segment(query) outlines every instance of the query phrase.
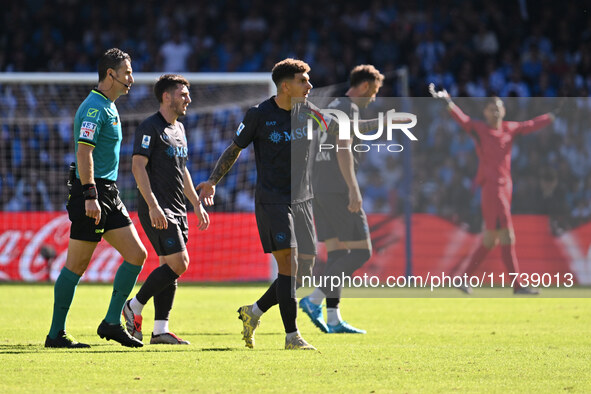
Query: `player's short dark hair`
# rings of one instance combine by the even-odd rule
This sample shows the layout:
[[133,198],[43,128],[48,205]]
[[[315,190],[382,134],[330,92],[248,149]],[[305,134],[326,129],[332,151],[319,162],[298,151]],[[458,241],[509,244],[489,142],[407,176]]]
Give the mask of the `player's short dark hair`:
[[287,58],[275,64],[272,70],[272,79],[274,83],[278,86],[286,79],[293,79],[296,73],[306,73],[311,70],[310,66],[305,62],[301,60],[291,58]]
[[190,84],[187,79],[180,75],[176,74],[166,74],[161,76],[154,86],[154,93],[159,103],[162,103],[163,99],[163,94],[166,92],[170,92],[176,90],[179,84],[181,84],[189,88]]
[[371,82],[375,82],[377,84],[382,85],[385,77],[372,65],[364,64],[354,67],[350,74],[350,86],[354,87],[365,81]]
[[99,59],[98,64],[98,68],[99,82],[104,80],[107,76],[107,70],[110,68],[115,69],[119,67],[121,63],[127,60],[131,62],[131,58],[127,53],[117,48],[111,48],[104,53]]

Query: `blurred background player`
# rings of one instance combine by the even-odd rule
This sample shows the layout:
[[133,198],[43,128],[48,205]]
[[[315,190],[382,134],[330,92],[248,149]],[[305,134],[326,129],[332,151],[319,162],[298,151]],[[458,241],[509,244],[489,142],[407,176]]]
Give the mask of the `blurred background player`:
[[[515,237],[511,214],[511,202],[513,187],[511,172],[511,151],[513,140],[517,135],[531,133],[547,126],[554,120],[554,116],[551,112],[523,122],[515,122],[503,121],[506,111],[502,100],[495,96],[487,98],[483,110],[484,122],[473,120],[454,104],[447,90],[435,91],[434,84],[429,84],[429,91],[433,97],[446,100],[448,104],[448,109],[453,118],[475,141],[479,162],[476,182],[481,188],[481,208],[485,227],[481,243],[470,257],[465,272],[469,276],[473,275],[475,271],[493,247],[500,243],[502,260],[509,274],[514,275],[519,274],[519,268],[515,250]],[[522,286],[517,280],[513,290],[515,294],[538,294],[538,290]],[[471,293],[471,288],[463,285],[460,289],[467,293]]]
[[65,265],[56,281],[54,289],[54,307],[51,327],[44,347],[73,348],[90,347],[76,341],[65,332],[65,322],[78,282],[88,266],[93,253],[102,237],[119,252],[124,259],[114,278],[112,298],[106,316],[97,329],[97,333],[101,338],[112,339],[128,347],[142,347],[142,342],[129,335],[121,324],[121,315],[124,304],[135,284],[147,255],[146,251],[119,196],[119,192],[115,183],[118,173],[119,155],[122,138],[121,122],[114,101],[121,96],[128,93],[133,81],[130,55],[114,47],[103,54],[98,63],[99,82],[97,88],[93,89],[77,110],[74,123],[74,134],[76,158],[76,176],[73,180],[67,207],[71,222],[70,237]]
[[298,119],[300,114],[292,112],[292,98],[301,100],[293,109],[305,112],[303,102],[312,87],[309,80],[310,67],[303,61],[288,58],[276,64],[272,70],[272,78],[277,87],[277,95],[248,110],[237,130],[233,142],[224,152],[217,162],[208,180],[197,186],[206,205],[212,205],[216,185],[235,163],[242,149],[253,143],[257,170],[257,182],[255,198],[255,214],[260,238],[265,253],[272,253],[278,265],[278,276],[263,296],[254,304],[239,307],[239,317],[243,322],[243,337],[247,347],[254,348],[254,333],[260,322],[260,316],[278,302],[286,334],[285,349],[316,350],[302,338],[297,328],[297,305],[295,295],[296,276],[311,275],[316,249],[316,239],[312,216],[312,198],[310,174],[308,166],[311,143],[305,134],[298,137],[292,131],[292,118]]
[[[347,147],[352,147],[357,139],[353,134],[350,140],[338,140],[335,134],[324,133],[320,138],[325,144],[338,145],[344,149],[324,151],[316,155],[313,175],[314,197],[314,212],[319,241],[325,242],[328,255],[325,276],[350,276],[371,257],[372,248],[367,217],[362,207],[362,198],[356,176],[358,160]],[[364,334],[365,330],[355,328],[341,318],[339,307],[341,288],[333,289],[324,287],[316,289],[308,296],[301,299],[299,305],[321,331],[328,333],[355,333]],[[350,72],[350,87],[343,98],[337,98],[330,103],[329,107],[343,111],[353,120],[353,113],[368,106],[374,100],[384,80],[384,76],[372,65],[358,65]],[[322,302],[326,296],[327,322],[323,319]]]
[[142,309],[151,297],[154,297],[155,320],[153,333],[150,340],[150,344],[189,344],[189,342],[180,338],[168,330],[168,321],[177,287],[177,278],[187,270],[189,263],[189,255],[186,248],[188,237],[188,226],[185,196],[193,206],[200,230],[206,230],[209,225],[209,218],[196,192],[189,172],[186,165],[188,158],[187,142],[184,125],[178,120],[178,116],[184,116],[191,101],[188,81],[180,75],[167,74],[160,77],[154,87],[154,93],[160,104],[159,111],[142,122],[138,127],[135,134],[132,170],[140,192],[138,196],[138,215],[143,228],[159,258],[160,266],[151,272],[135,297],[127,302],[123,310],[123,314],[128,332],[139,340],[143,339],[141,328],[142,322]]

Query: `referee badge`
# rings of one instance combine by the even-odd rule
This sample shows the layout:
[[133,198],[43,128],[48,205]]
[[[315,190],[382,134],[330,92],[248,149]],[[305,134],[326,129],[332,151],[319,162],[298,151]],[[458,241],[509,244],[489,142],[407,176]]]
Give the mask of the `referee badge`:
[[92,140],[97,127],[97,124],[88,121],[84,121],[81,125],[79,138],[82,138]]

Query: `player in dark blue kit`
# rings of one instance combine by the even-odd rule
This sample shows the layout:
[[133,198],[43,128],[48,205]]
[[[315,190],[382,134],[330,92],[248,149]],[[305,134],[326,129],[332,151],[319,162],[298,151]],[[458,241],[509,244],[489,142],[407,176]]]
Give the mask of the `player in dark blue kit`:
[[192,203],[201,230],[208,229],[209,219],[196,192],[189,172],[186,165],[188,158],[187,140],[183,124],[177,118],[186,114],[187,107],[191,102],[189,91],[189,82],[181,75],[167,74],[160,77],[154,87],[154,93],[160,104],[159,111],[142,122],[136,130],[132,163],[132,170],[139,188],[138,205],[138,215],[145,232],[159,257],[160,266],[152,271],[135,297],[127,302],[122,310],[128,332],[141,341],[143,337],[141,329],[143,308],[150,298],[154,298],[155,319],[150,344],[186,344],[190,343],[169,332],[168,323],[169,317],[177,287],[177,278],[187,270],[189,263],[189,255],[186,248],[188,237],[187,215],[185,197]]
[[[316,154],[313,176],[314,198],[314,212],[319,241],[325,242],[328,255],[327,266],[324,276],[350,276],[371,257],[372,248],[367,217],[362,207],[362,199],[356,177],[356,172],[358,159],[348,148],[336,151],[330,150]],[[326,287],[315,289],[313,293],[300,300],[300,307],[311,319],[313,323],[325,333],[354,333],[362,334],[366,332],[354,327],[342,320],[339,308],[341,288],[331,291]],[[344,111],[352,120],[354,113],[367,106],[374,100],[384,80],[384,76],[372,65],[359,65],[350,72],[350,87],[344,97],[333,100],[328,107]],[[353,145],[353,135],[351,140],[338,140],[335,135],[321,130],[324,135],[320,137],[323,142],[335,146],[344,147]],[[327,321],[322,316],[322,302],[326,297]]]
[[[285,349],[316,350],[302,338],[297,328],[297,305],[295,297],[295,276],[310,275],[316,251],[315,233],[312,217],[312,196],[310,172],[307,164],[313,145],[304,133],[292,133],[292,119],[300,118],[293,111],[306,111],[304,102],[312,86],[309,81],[310,68],[303,60],[285,59],[275,65],[272,71],[272,78],[277,87],[277,95],[248,110],[236,133],[234,140],[218,160],[208,180],[196,186],[201,190],[201,198],[207,206],[213,204],[215,186],[234,164],[242,150],[252,142],[254,146],[257,172],[257,180],[255,200],[255,213],[261,242],[265,253],[272,253],[278,264],[278,277],[263,296],[255,304],[239,307],[239,317],[243,322],[243,338],[247,347],[254,347],[254,333],[259,324],[260,316],[278,302],[286,334]],[[300,99],[301,103],[296,104],[292,111],[292,99]],[[292,163],[304,164],[294,166],[292,173]]]

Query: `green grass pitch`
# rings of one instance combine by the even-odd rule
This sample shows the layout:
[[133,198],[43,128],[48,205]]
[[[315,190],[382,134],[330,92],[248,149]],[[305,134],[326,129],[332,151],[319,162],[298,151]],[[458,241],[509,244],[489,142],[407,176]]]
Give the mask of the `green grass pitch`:
[[[584,298],[415,298],[345,299],[341,306],[343,316],[351,323],[368,331],[368,335],[329,335],[320,333],[300,310],[298,320],[301,333],[320,352],[286,351],[279,312],[276,306],[264,316],[256,335],[256,349],[246,349],[241,338],[241,323],[237,318],[236,307],[255,301],[265,289],[265,285],[180,285],[170,323],[172,331],[191,342],[191,346],[148,345],[139,350],[123,348],[118,344],[99,339],[95,330],[106,312],[112,286],[80,284],[68,319],[67,330],[79,340],[92,344],[92,349],[73,351],[43,348],[43,343],[50,324],[53,295],[52,285],[2,284],[0,288],[2,299],[0,310],[0,392],[103,392],[107,391],[176,392],[198,391],[203,392],[452,392],[591,392],[591,300]],[[144,335],[149,337],[154,319],[151,302],[144,311]]]

